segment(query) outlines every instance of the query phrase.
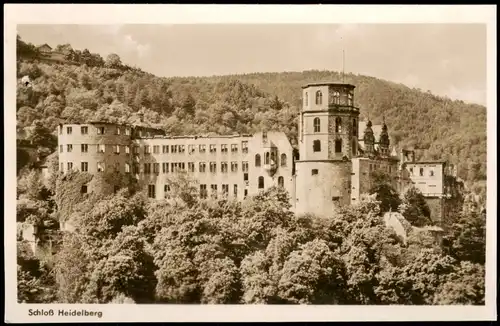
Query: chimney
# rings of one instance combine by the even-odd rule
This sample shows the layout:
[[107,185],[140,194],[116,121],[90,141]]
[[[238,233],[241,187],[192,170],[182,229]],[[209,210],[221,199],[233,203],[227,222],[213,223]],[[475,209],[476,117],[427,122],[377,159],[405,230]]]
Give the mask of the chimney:
[[140,122],[143,123],[144,121],[144,113],[140,112],[138,113]]

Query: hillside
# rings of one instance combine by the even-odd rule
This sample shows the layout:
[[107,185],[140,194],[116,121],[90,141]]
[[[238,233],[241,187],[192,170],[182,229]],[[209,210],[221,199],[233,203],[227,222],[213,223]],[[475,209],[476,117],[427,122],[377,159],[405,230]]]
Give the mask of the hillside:
[[[330,80],[339,82],[340,76],[338,72],[320,71],[269,73],[208,77],[162,78],[122,64],[118,55],[111,55],[105,60],[87,51],[73,51],[69,45],[57,46],[70,53],[71,64],[64,64],[44,59],[30,46],[18,39],[21,44],[21,51],[18,45],[18,79],[28,75],[32,82],[32,87],[26,87],[19,81],[17,91],[17,123],[20,128],[31,126],[35,120],[41,121],[44,127],[54,130],[57,124],[95,119],[134,122],[138,121],[138,111],[142,112],[146,122],[163,127],[171,134],[217,133],[222,134],[252,132],[265,129],[274,129],[284,131],[295,146],[297,135],[297,116],[301,103],[301,86],[308,82]],[[344,81],[356,85],[355,100],[364,117],[369,116],[375,124],[380,123],[384,115],[392,138],[396,145],[424,149],[418,152],[419,158],[432,159],[446,159],[458,166],[458,175],[476,187],[476,192],[484,194],[484,181],[486,177],[486,107],[448,99],[402,85],[367,76],[347,74]],[[90,54],[82,57],[82,53]]]

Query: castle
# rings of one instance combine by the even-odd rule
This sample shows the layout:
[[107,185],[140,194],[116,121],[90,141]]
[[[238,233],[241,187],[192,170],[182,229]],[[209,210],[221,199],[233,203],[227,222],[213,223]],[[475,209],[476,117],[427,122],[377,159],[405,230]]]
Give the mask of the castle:
[[[310,213],[324,216],[331,214],[335,207],[353,204],[360,200],[360,196],[371,188],[373,174],[380,170],[390,176],[392,185],[400,193],[412,185],[422,192],[431,209],[431,218],[439,223],[444,215],[444,200],[448,195],[444,180],[450,169],[444,161],[415,161],[415,152],[405,150],[397,151],[391,144],[387,125],[375,126],[370,121],[360,122],[360,109],[354,105],[354,85],[342,83],[312,83],[302,87],[303,104],[299,119],[298,155],[283,132],[261,132],[251,135],[217,136],[167,136],[163,130],[142,126],[124,125],[97,121],[84,124],[67,124],[58,126],[59,171],[78,170],[94,174],[106,171],[115,171],[133,176],[152,199],[169,198],[171,190],[168,177],[179,171],[184,171],[198,181],[200,198],[220,196],[242,199],[272,186],[284,187],[289,193],[292,207],[297,214]],[[84,185],[82,191],[92,191]]]

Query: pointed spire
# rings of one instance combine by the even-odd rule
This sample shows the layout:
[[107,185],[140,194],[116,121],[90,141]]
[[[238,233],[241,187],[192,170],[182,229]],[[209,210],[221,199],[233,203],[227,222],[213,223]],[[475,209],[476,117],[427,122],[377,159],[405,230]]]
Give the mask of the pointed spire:
[[385,119],[385,115],[383,115],[383,122],[382,131],[383,131],[387,132],[387,128],[388,130]]
[[389,137],[388,130],[385,120],[385,116],[383,116],[383,123],[382,130],[380,136],[379,144],[381,149],[383,149],[382,153],[388,153],[388,151],[390,143]]

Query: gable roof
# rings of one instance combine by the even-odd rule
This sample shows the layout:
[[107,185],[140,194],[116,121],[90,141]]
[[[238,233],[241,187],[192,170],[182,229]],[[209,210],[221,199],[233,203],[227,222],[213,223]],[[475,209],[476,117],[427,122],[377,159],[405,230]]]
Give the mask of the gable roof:
[[37,47],[38,49],[43,48],[47,48],[52,49],[52,47],[51,47],[47,44],[46,43],[41,45],[40,45]]

